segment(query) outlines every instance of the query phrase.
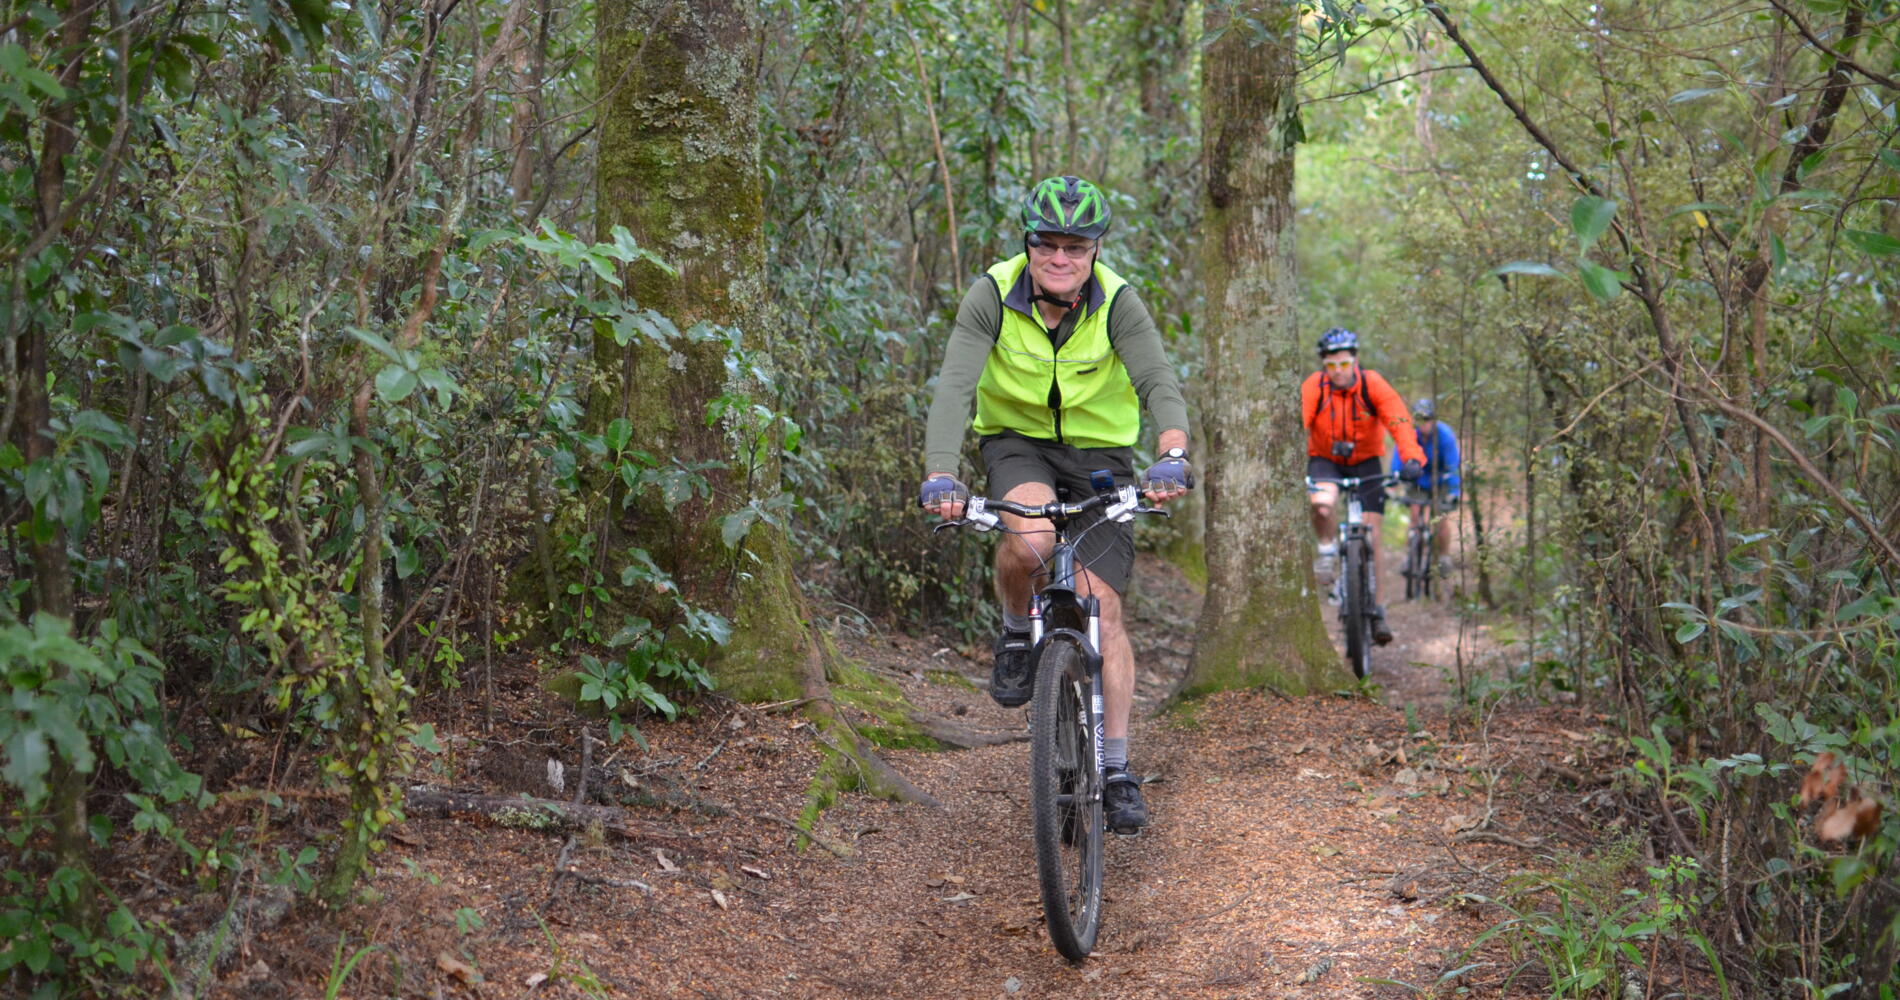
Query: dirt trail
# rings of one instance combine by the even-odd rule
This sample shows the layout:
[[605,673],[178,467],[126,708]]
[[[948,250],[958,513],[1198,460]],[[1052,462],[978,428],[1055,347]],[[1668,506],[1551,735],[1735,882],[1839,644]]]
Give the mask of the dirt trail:
[[[1373,679],[1422,707],[1409,733],[1404,712],[1361,698],[1229,694],[1161,718],[1150,711],[1183,669],[1196,595],[1169,568],[1144,559],[1134,608],[1141,690],[1132,763],[1146,776],[1154,824],[1142,837],[1109,839],[1106,917],[1097,955],[1078,968],[1055,954],[1041,930],[1025,798],[1025,743],[951,752],[891,752],[891,763],[946,807],[940,810],[847,796],[822,817],[826,848],[792,851],[785,819],[795,816],[819,755],[796,714],[723,703],[687,723],[648,727],[649,750],[627,744],[595,763],[651,803],[642,835],[596,842],[451,820],[412,819],[379,862],[380,905],[357,908],[358,937],[381,944],[340,995],[707,997],[1334,997],[1407,995],[1375,978],[1429,985],[1490,922],[1453,894],[1496,891],[1499,874],[1531,862],[1533,853],[1505,842],[1552,832],[1532,785],[1498,780],[1567,750],[1562,718],[1529,714],[1513,719],[1510,746],[1452,726],[1453,718],[1422,694],[1441,685],[1437,673],[1408,665],[1437,651],[1456,621],[1442,610],[1391,603],[1400,641],[1379,654]],[[573,721],[541,700],[525,678],[514,686],[506,733],[483,740],[443,719],[452,748],[443,782],[546,796],[544,747],[575,763]],[[839,634],[847,653],[899,684],[922,706],[975,730],[1019,734],[1023,711],[998,709],[978,688],[988,669],[976,659],[901,636]],[[227,996],[320,995],[337,943],[332,926],[289,923],[252,949],[274,972]],[[1472,983],[1494,996],[1503,973],[1491,966]]]

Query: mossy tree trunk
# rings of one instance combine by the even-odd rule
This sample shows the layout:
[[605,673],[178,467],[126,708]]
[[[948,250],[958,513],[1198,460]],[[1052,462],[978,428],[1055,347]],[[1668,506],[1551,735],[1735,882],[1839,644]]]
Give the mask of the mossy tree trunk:
[[1297,123],[1295,44],[1298,6],[1261,0],[1207,11],[1209,32],[1227,28],[1203,55],[1202,128],[1206,185],[1201,267],[1205,288],[1205,367],[1201,391],[1205,465],[1207,592],[1194,651],[1181,693],[1190,696],[1233,687],[1264,686],[1291,694],[1323,690],[1345,679],[1321,620],[1310,565],[1311,543],[1302,481],[1305,437],[1298,411],[1298,384],[1307,367],[1297,324],[1292,189]]
[[[809,644],[786,538],[767,524],[756,524],[735,554],[721,539],[722,520],[754,497],[778,490],[777,467],[734,471],[730,429],[724,421],[707,422],[709,403],[732,393],[757,396],[762,387],[732,381],[725,338],[690,336],[696,328],[736,329],[755,360],[770,353],[766,325],[757,81],[758,14],[748,0],[707,0],[686,5],[667,0],[603,0],[598,9],[600,127],[598,232],[604,240],[620,225],[673,268],[637,263],[624,268],[625,292],[639,306],[661,312],[686,334],[667,343],[640,339],[623,346],[604,333],[595,340],[596,385],[588,404],[588,423],[597,432],[623,416],[633,425],[632,449],[707,470],[712,493],[669,507],[659,497],[642,494],[626,506],[613,500],[606,539],[614,556],[631,546],[643,549],[674,578],[688,601],[726,613],[735,625],[731,641],[711,664],[723,690],[739,698],[795,697]],[[666,609],[638,607],[639,595],[627,594],[630,609],[665,622]]]

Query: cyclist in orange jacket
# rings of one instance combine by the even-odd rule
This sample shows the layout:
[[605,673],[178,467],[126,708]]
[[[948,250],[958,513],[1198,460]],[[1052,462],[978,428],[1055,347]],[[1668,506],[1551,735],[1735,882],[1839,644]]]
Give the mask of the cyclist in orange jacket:
[[[1339,571],[1336,518],[1340,479],[1374,477],[1383,475],[1384,440],[1389,430],[1401,460],[1400,477],[1409,483],[1418,480],[1425,462],[1405,401],[1383,376],[1358,364],[1359,338],[1349,329],[1334,327],[1324,332],[1317,345],[1322,368],[1303,381],[1301,393],[1302,417],[1308,432],[1308,476],[1316,484],[1309,489],[1312,523],[1320,548],[1314,568],[1322,586],[1331,586]],[[1385,502],[1385,486],[1375,479],[1358,487],[1372,558],[1371,575],[1376,591],[1378,539]],[[1374,601],[1373,640],[1382,646],[1393,639],[1381,605]]]

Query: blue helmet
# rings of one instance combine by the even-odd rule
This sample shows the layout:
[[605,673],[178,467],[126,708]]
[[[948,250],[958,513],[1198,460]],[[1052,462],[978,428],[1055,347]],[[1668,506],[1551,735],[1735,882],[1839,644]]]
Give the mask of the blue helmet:
[[1343,350],[1351,351],[1356,355],[1359,349],[1358,336],[1350,330],[1342,327],[1331,327],[1324,332],[1318,342],[1318,352],[1320,356]]
[[1435,403],[1431,397],[1421,397],[1415,400],[1412,408],[1414,417],[1420,420],[1428,420],[1435,419]]

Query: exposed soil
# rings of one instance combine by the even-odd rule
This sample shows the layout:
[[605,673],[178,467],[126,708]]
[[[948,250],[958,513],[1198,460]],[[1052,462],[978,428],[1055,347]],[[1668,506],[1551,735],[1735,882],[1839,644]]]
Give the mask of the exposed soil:
[[[680,724],[645,724],[646,749],[630,741],[594,752],[588,798],[637,803],[618,832],[545,833],[463,818],[411,818],[376,861],[375,898],[340,915],[297,913],[229,959],[213,996],[322,996],[327,983],[342,979],[341,996],[889,997],[1319,997],[1412,995],[1379,979],[1428,986],[1469,961],[1463,950],[1498,917],[1472,902],[1587,823],[1574,793],[1553,790],[1542,763],[1575,760],[1593,741],[1588,723],[1563,709],[1520,710],[1481,726],[1446,697],[1442,672],[1457,649],[1459,621],[1446,604],[1389,603],[1398,641],[1376,654],[1372,679],[1398,709],[1358,695],[1287,700],[1265,693],[1229,693],[1169,714],[1153,712],[1183,670],[1198,595],[1168,566],[1144,557],[1132,605],[1140,684],[1132,763],[1147,779],[1153,826],[1138,838],[1109,838],[1106,917],[1096,956],[1077,966],[1062,960],[1043,935],[1028,829],[1024,711],[996,708],[983,692],[988,664],[932,640],[835,630],[844,653],[899,685],[918,706],[970,731],[1013,741],[964,751],[888,751],[894,767],[943,804],[941,810],[847,795],[821,816],[820,842],[799,851],[793,828],[821,753],[794,707],[711,702]],[[535,687],[527,667],[502,682],[498,726],[484,736],[473,690],[466,718],[435,720],[446,747],[433,780],[442,787],[567,799],[575,793],[582,722]],[[1502,987],[1512,964],[1494,953],[1456,982],[1487,996],[1539,996],[1531,978]],[[1465,656],[1481,664],[1488,653],[1481,629],[1467,628]],[[367,944],[375,944],[346,978],[331,970]],[[562,761],[567,778],[559,792],[548,785],[549,757]],[[1399,594],[1391,558],[1382,594]]]

